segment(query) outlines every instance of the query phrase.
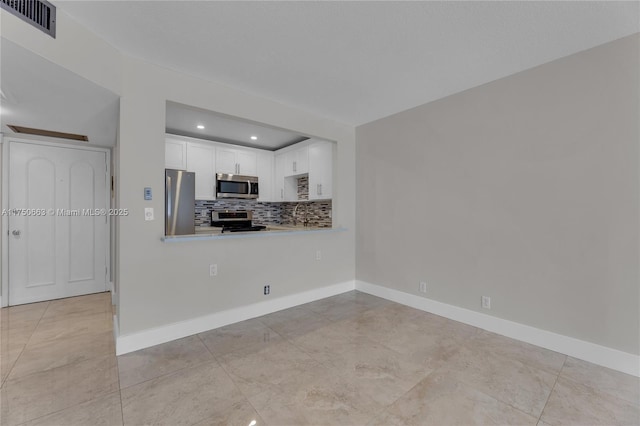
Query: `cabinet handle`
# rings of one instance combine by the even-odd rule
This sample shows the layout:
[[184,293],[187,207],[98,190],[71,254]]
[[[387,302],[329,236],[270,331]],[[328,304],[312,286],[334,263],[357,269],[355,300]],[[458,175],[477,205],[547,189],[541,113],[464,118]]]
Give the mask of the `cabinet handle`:
[[283,188],[281,188],[281,199],[285,198],[284,197]]
[[294,172],[297,171],[297,163],[295,160],[293,163],[293,170]]

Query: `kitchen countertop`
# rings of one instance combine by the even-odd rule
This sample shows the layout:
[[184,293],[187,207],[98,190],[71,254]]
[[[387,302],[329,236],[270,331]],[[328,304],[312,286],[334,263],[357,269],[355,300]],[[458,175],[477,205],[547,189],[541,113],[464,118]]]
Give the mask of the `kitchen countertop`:
[[229,232],[222,233],[220,227],[202,226],[196,227],[196,233],[191,235],[165,236],[160,239],[165,242],[173,242],[216,239],[260,237],[291,233],[299,234],[303,234],[321,232],[332,232],[345,231],[345,228],[333,228],[309,226],[297,225],[278,225],[264,224],[268,227],[263,231]]

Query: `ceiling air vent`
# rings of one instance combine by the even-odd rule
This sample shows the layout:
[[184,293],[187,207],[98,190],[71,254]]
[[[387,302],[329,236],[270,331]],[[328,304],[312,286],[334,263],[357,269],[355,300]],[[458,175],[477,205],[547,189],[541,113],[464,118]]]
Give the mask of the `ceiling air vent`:
[[46,130],[13,125],[8,125],[6,126],[16,133],[28,134],[42,136],[75,140],[88,142],[88,137],[84,135],[68,133]]
[[0,0],[0,6],[4,9],[44,32],[54,38],[56,35],[56,7],[45,0]]

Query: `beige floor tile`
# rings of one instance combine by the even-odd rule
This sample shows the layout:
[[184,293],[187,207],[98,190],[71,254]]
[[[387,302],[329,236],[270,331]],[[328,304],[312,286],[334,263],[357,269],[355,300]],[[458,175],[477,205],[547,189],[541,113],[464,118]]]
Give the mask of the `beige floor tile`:
[[338,321],[353,318],[369,310],[377,308],[385,304],[378,298],[355,292],[348,293],[323,299],[302,305],[301,307],[312,311],[332,321]]
[[367,337],[368,330],[361,330],[359,326],[353,323],[346,321],[332,323],[327,326],[301,336],[291,340],[292,343],[303,350],[320,363],[333,366],[338,353],[353,352],[365,347],[369,347],[378,344]]
[[23,320],[18,323],[14,323],[14,325],[0,330],[0,344],[2,345],[2,349],[6,351],[11,351],[23,346],[26,345],[38,326],[39,320]]
[[539,417],[550,394],[557,376],[542,370],[537,369],[513,359],[463,347],[438,371],[450,373],[455,379],[537,418]]
[[91,333],[40,342],[30,343],[25,347],[9,378],[11,379],[49,370],[55,368],[84,361],[89,359],[108,355],[115,356],[115,349],[113,333],[109,331],[98,333]]
[[410,356],[396,352],[372,341],[371,344],[363,344],[346,351],[336,352],[332,360],[332,374],[345,379],[361,393],[382,406],[387,406],[404,394],[433,371],[427,370],[420,364],[413,361]]
[[51,301],[42,318],[45,319],[59,319],[64,317],[68,318],[79,317],[101,313],[110,312],[111,308],[111,300],[110,293],[107,292],[103,293],[99,293],[83,296],[60,299]]
[[115,356],[105,356],[77,363],[15,379],[7,380],[2,392],[2,425],[8,425],[19,424],[108,394],[118,390],[117,368]]
[[[361,331],[366,330],[369,338],[383,344],[393,350],[410,356],[414,362],[421,364],[425,370],[433,370],[438,368],[461,348],[463,344],[477,333],[476,328],[452,321],[430,314],[413,310],[395,309],[391,307],[380,311],[372,311],[361,316],[357,321]],[[388,313],[388,317],[383,316]]]
[[24,426],[122,426],[122,414],[120,396],[120,392],[114,392],[104,397],[98,398],[63,410],[28,422],[23,424]]
[[316,330],[332,323],[330,320],[308,309],[299,306],[256,318],[285,338],[294,338]]
[[277,344],[271,345],[257,352],[242,356],[235,354],[229,354],[219,359],[222,366],[243,393],[248,397],[267,391],[278,391],[295,387],[321,376],[330,374],[329,370],[313,359],[306,353],[286,340]]
[[529,344],[496,334],[485,331],[481,331],[466,343],[467,346],[472,347],[476,350],[481,350],[486,352],[504,356],[521,362],[556,375],[559,373],[566,359],[566,355]]
[[394,304],[394,302],[372,295],[354,290],[337,296],[339,298],[344,300],[351,301],[374,308],[389,305]]
[[252,319],[198,334],[209,350],[217,357],[233,353],[239,353],[244,355],[258,351],[270,345],[283,341],[282,337],[273,330],[257,319]]
[[451,375],[434,374],[428,377],[395,402],[370,424],[376,426],[469,425],[536,425],[537,418],[524,413],[490,396],[476,390],[458,381]]
[[[215,362],[210,362],[182,370],[126,388],[121,391],[124,422],[127,425],[191,425],[205,420],[214,418],[220,413],[228,413],[234,411],[234,405],[244,400],[243,396],[221,367]],[[250,406],[244,406],[245,411],[249,412]]]
[[191,336],[127,354],[118,357],[118,362],[120,382],[120,387],[125,388],[175,371],[207,362],[214,361],[214,357],[205,346],[198,336]]
[[569,356],[560,374],[564,377],[576,382],[593,388],[600,392],[606,393],[616,398],[622,399],[640,406],[640,378],[570,357]]
[[30,339],[30,343],[41,343],[54,340],[77,336],[82,334],[99,333],[113,330],[113,318],[109,311],[108,312],[79,316],[52,318],[39,324]]
[[23,321],[39,320],[43,315],[47,308],[50,302],[42,302],[8,307],[0,309],[0,322],[3,327],[9,326],[13,323]]
[[10,351],[5,351],[3,350],[0,354],[0,387],[3,387],[6,380],[25,346],[23,346]]
[[302,381],[296,386],[272,390],[249,397],[250,401],[268,425],[364,425],[384,408],[362,392],[360,388],[346,378],[336,374],[326,374],[314,380]]
[[266,424],[253,407],[247,400],[244,399],[232,404],[229,408],[219,411],[212,417],[197,423],[193,426],[232,426],[236,425],[241,426],[248,426],[251,424],[254,426],[265,426]]
[[580,426],[589,425],[593,426],[598,425],[606,426],[615,425],[632,425],[637,426],[640,422],[640,407],[624,400],[612,397],[608,393],[599,391],[591,387],[576,383],[561,376],[558,380],[542,414],[541,420],[553,426],[573,425]]

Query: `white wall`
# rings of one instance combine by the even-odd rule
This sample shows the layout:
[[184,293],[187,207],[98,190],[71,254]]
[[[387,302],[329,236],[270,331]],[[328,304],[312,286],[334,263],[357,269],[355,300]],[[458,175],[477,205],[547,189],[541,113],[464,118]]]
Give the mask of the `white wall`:
[[[362,126],[357,129],[357,279],[480,312],[481,295],[492,296],[492,309],[484,313],[634,354],[639,354],[639,188],[639,61],[640,37],[636,34]],[[427,294],[417,292],[421,280],[428,281]]]
[[[117,253],[115,261],[119,304],[118,311],[120,333],[125,335],[266,300],[261,291],[264,284],[271,284],[271,299],[355,279],[355,132],[353,128],[309,113],[223,86],[160,68],[122,55],[62,13],[58,16],[58,38],[54,40],[2,11],[2,36],[64,67],[121,95],[119,142],[115,150],[116,160],[117,206],[131,210],[131,216],[118,219],[116,226]],[[271,238],[173,243],[163,243],[164,159],[165,104],[167,100],[173,101],[337,141],[338,155],[333,214],[335,225],[347,228],[345,232],[275,236]],[[156,221],[144,222],[143,207],[155,207]],[[143,201],[143,187],[153,187],[154,201]],[[208,276],[209,263],[218,263],[219,275],[214,279]],[[315,251],[323,250],[322,262],[315,261]]]

